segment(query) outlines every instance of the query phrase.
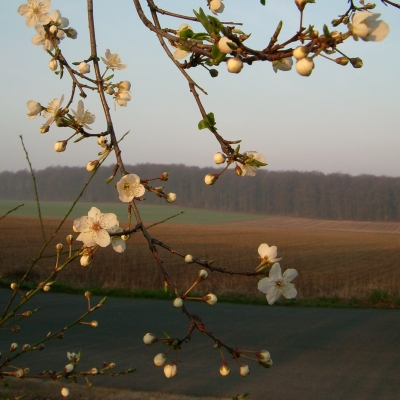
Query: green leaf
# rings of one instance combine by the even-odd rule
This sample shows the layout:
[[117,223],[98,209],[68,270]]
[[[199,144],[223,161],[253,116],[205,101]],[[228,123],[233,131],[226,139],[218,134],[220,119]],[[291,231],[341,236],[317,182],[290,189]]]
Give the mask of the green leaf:
[[216,65],[220,64],[220,62],[224,60],[226,56],[227,55],[219,51],[218,46],[214,44],[212,48],[212,56],[214,60],[214,64]]
[[201,130],[206,128],[210,128],[210,123],[206,120],[201,120],[198,124],[198,129]]
[[107,296],[105,297],[104,298],[100,300],[99,305],[103,305],[106,301],[107,300]]
[[219,34],[220,30],[221,32],[222,25],[220,21],[215,17],[211,16],[208,16],[208,19],[213,27],[214,27],[214,33]]
[[180,39],[185,40],[192,37],[193,35],[193,31],[190,29],[186,27],[181,31],[180,30],[179,35]]
[[208,115],[207,113],[207,119],[210,125],[213,126],[216,124],[214,115],[211,111]]
[[169,338],[171,337],[164,331],[163,333],[164,337],[168,339]]
[[193,11],[196,17],[200,22],[209,34],[211,34],[214,30],[202,8],[200,8],[198,14],[194,9]]
[[195,40],[205,40],[210,38],[210,35],[206,33],[200,32],[201,33],[197,33],[193,34],[192,39]]

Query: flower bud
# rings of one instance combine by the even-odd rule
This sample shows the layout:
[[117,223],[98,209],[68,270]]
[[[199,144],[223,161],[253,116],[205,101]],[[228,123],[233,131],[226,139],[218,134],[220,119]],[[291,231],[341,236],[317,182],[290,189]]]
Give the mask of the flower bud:
[[122,81],[117,84],[116,83],[116,88],[117,86],[119,90],[124,91],[129,91],[131,87],[131,83],[128,81]]
[[64,339],[64,334],[65,333],[61,332],[57,334],[56,338],[60,339]]
[[64,246],[60,243],[59,242],[56,246],[56,252],[59,253],[62,251],[63,247]]
[[237,57],[232,57],[234,58],[229,58],[226,63],[228,71],[231,73],[238,73],[242,70],[243,66],[243,62]]
[[177,367],[176,363],[172,362],[174,363],[170,363],[166,365],[165,365],[164,369],[164,373],[167,378],[171,378],[177,375]]
[[30,349],[32,347],[28,344],[24,344],[22,347],[22,351],[26,351]]
[[173,203],[176,199],[176,197],[177,197],[175,193],[169,193],[164,197],[167,202],[169,203]]
[[362,68],[363,64],[363,62],[360,58],[356,57],[358,58],[350,58],[349,60],[353,67],[356,68]]
[[72,39],[76,39],[78,34],[76,30],[75,29],[70,27],[71,28],[69,28],[63,31],[66,33],[67,37],[71,38]]
[[68,142],[66,140],[64,141],[59,141],[55,142],[54,147],[54,151],[59,152],[64,152],[66,148]]
[[78,66],[78,71],[82,74],[86,74],[90,72],[90,65],[85,62],[81,62]]
[[270,360],[270,353],[266,350],[260,350],[260,351],[255,353],[255,355],[261,360],[259,361],[265,362],[269,360]]
[[236,166],[234,172],[235,170],[235,174],[238,176],[242,176],[243,174],[243,173],[242,169],[238,166]]
[[39,344],[37,347],[38,350],[40,351],[44,350],[45,346],[43,344]]
[[18,290],[19,288],[17,284],[15,283],[11,283],[10,288],[13,290]]
[[207,279],[208,275],[208,272],[206,270],[202,269],[198,272],[198,279],[202,281],[203,280]]
[[71,364],[67,364],[64,368],[64,370],[67,374],[72,372],[74,369],[74,365],[70,363]]
[[64,398],[65,397],[69,396],[69,389],[65,387],[61,389],[61,394]]
[[147,333],[143,338],[143,342],[147,345],[149,346],[158,341],[158,339],[155,335],[151,333]]
[[106,92],[107,94],[112,95],[116,92],[115,91],[111,85],[109,85],[108,87],[107,85]]
[[99,163],[99,161],[97,160],[93,160],[95,161],[91,161],[87,164],[86,169],[89,172],[93,172],[96,168]]
[[13,374],[15,377],[20,378],[22,377],[24,373],[22,369],[18,369],[14,371]]
[[209,72],[212,78],[214,78],[218,76],[219,74],[218,70],[214,69],[210,69]]
[[313,3],[316,1],[314,0],[295,0],[295,4],[296,4],[299,10],[299,11],[303,11],[307,3]]
[[159,179],[163,181],[167,181],[169,177],[168,173],[166,172],[162,173],[162,174]]
[[173,304],[175,308],[182,308],[183,306],[183,300],[179,297],[178,297],[174,299]]
[[226,157],[224,153],[219,152],[215,154],[213,158],[215,163],[218,164],[222,164],[226,161]]
[[13,333],[18,333],[20,330],[20,326],[16,325],[12,327],[11,330]]
[[101,136],[97,138],[97,142],[101,147],[105,147],[107,146],[108,138],[105,136]]
[[112,369],[115,368],[115,363],[111,363],[108,365],[108,369]]
[[293,56],[298,60],[305,58],[309,53],[309,51],[307,47],[303,46],[298,46],[293,52]]
[[154,364],[157,366],[163,366],[167,360],[167,357],[165,353],[158,353],[154,358]]
[[213,185],[216,181],[218,178],[218,174],[207,174],[204,179],[205,183],[208,185]]
[[314,68],[314,64],[313,60],[309,57],[305,57],[296,62],[296,71],[302,76],[310,76]]
[[91,292],[87,291],[85,291],[84,296],[88,299],[92,298],[91,297]]
[[89,325],[94,328],[98,327],[98,322],[96,320],[92,320],[94,321],[89,322]]
[[230,371],[230,369],[226,362],[224,361],[223,361],[219,369],[219,371],[222,376],[226,376],[229,375]]
[[70,244],[68,245],[72,244],[73,240],[73,235],[69,234],[71,235],[67,235],[66,240],[67,244]]
[[185,262],[188,263],[193,263],[194,261],[194,259],[192,255],[188,254],[185,256]]
[[50,25],[49,32],[53,35],[55,35],[58,31],[58,29],[56,25],[52,25],[51,27]]
[[97,372],[99,372],[97,368],[93,368],[88,372],[92,375],[95,375],[99,373]]
[[233,41],[226,37],[222,37],[219,41],[217,45],[220,52],[226,54],[227,54],[231,53],[234,49],[231,48],[228,44],[228,43],[232,44],[235,49],[237,47],[235,43]]
[[273,364],[273,363],[272,359],[266,360],[265,361],[260,359],[258,362],[260,365],[266,368],[270,368]]
[[345,66],[349,63],[349,59],[346,57],[339,57],[335,59],[335,62],[340,65]]
[[48,132],[50,128],[49,124],[48,126],[45,126],[43,123],[39,129],[40,133],[43,134]]
[[82,255],[80,259],[80,265],[84,267],[89,266],[91,263],[93,259],[93,256],[89,255]]
[[127,241],[130,237],[130,235],[122,235],[120,236],[123,241]]
[[207,303],[207,304],[211,306],[216,304],[218,300],[216,296],[214,294],[210,293],[202,298],[203,301]]
[[240,371],[239,371],[241,376],[245,377],[245,376],[249,375],[250,371],[249,366],[244,364],[240,366]]
[[18,344],[14,342],[14,344],[13,342],[10,346],[10,352],[14,351],[18,348]]
[[56,60],[54,59],[50,60],[50,61],[48,65],[51,71],[55,71],[57,69],[58,65]]
[[43,291],[46,292],[50,291],[51,288],[50,285],[46,284],[43,288]]
[[32,315],[32,311],[26,311],[21,314],[25,317],[28,317]]

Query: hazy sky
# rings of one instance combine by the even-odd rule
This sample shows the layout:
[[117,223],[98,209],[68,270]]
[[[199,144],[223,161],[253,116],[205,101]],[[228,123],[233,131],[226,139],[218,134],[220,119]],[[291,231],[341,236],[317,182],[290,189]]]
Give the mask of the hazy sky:
[[[376,9],[390,26],[391,32],[382,43],[348,41],[339,48],[350,56],[363,58],[364,68],[342,67],[318,56],[315,69],[309,78],[300,77],[295,71],[274,73],[270,62],[256,63],[252,67],[246,66],[239,75],[227,73],[224,63],[219,67],[220,76],[214,79],[201,67],[189,71],[209,95],[202,96],[207,112],[214,112],[221,135],[229,140],[242,139],[242,150],[256,150],[265,155],[271,170],[291,170],[332,172],[400,176],[399,98],[400,94],[399,64],[400,58],[400,10],[380,5]],[[126,108],[118,107],[112,114],[119,137],[130,129],[130,133],[123,143],[123,156],[125,163],[182,163],[188,165],[213,166],[213,154],[221,149],[208,130],[197,130],[197,124],[201,117],[184,79],[163,52],[155,36],[144,27],[136,15],[132,0],[94,0],[99,54],[103,55],[107,48],[119,54],[128,69],[115,72],[114,81],[130,80],[132,99]],[[95,159],[99,148],[93,139],[76,144],[70,143],[65,153],[54,153],[54,142],[69,137],[72,131],[52,126],[48,133],[41,135],[38,127],[46,120],[40,117],[28,121],[26,102],[32,99],[47,105],[49,101],[64,94],[68,98],[71,85],[67,75],[62,81],[47,67],[50,57],[42,48],[31,43],[31,39],[36,33],[35,29],[26,27],[24,18],[16,12],[21,1],[9,0],[0,2],[0,27],[3,59],[1,63],[2,93],[0,109],[3,139],[0,148],[0,171],[25,169],[27,165],[18,137],[23,134],[34,168],[40,169],[53,165],[76,165],[84,167],[88,161]],[[226,8],[220,20],[244,22],[243,31],[253,34],[247,43],[252,48],[264,48],[282,18],[285,24],[280,37],[281,42],[291,37],[298,25],[298,12],[292,0],[267,0],[267,7],[262,7],[257,0],[225,0]],[[69,61],[80,61],[90,56],[84,0],[52,0],[52,7],[60,10],[78,32],[77,40],[64,39],[60,47]],[[316,4],[307,6],[304,25],[313,24],[322,32],[322,26],[347,9],[347,0],[317,0]],[[205,8],[206,0],[162,0],[158,6],[192,15],[192,9]],[[96,133],[106,129],[101,115],[98,97],[89,92],[84,106],[98,116],[92,130]],[[180,21],[172,19],[166,27],[178,28]],[[204,31],[198,25],[193,24],[194,31]],[[76,109],[77,100],[71,108]]]

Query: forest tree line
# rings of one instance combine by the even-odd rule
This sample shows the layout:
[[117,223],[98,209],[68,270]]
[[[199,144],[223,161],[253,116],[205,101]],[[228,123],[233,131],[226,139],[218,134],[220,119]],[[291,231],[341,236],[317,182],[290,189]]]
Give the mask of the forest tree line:
[[[337,220],[392,221],[400,221],[400,177],[395,177],[364,175],[354,176],[339,173],[325,174],[319,172],[273,171],[260,170],[255,177],[237,177],[231,168],[222,175],[212,187],[204,184],[204,176],[208,173],[218,173],[219,169],[192,167],[181,165],[140,164],[133,166],[127,166],[127,171],[139,175],[141,179],[158,177],[165,171],[170,174],[167,182],[153,181],[154,186],[164,186],[165,193],[172,192],[177,194],[176,204],[181,206],[216,210],[292,216],[298,217]],[[35,172],[36,181],[40,200],[47,201],[70,201],[74,200],[91,174],[81,167],[51,167]],[[0,200],[34,200],[32,177],[26,169],[16,172],[0,172]],[[108,186],[104,182],[112,173],[112,167],[101,167],[80,200],[89,203],[103,202],[118,202],[118,192],[109,188],[119,180],[119,175]],[[166,202],[151,193],[146,193],[144,197],[147,204],[161,204]]]

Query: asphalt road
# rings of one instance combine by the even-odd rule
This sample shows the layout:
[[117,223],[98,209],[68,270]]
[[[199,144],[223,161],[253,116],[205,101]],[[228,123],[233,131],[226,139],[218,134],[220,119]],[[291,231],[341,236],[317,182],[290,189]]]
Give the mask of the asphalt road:
[[[190,303],[191,311],[201,316],[208,329],[231,346],[246,349],[268,349],[275,364],[271,369],[265,369],[255,363],[249,363],[251,374],[244,378],[240,376],[234,361],[228,360],[232,372],[226,378],[219,375],[220,356],[206,335],[195,333],[190,343],[184,345],[179,353],[178,376],[167,380],[161,369],[153,364],[153,356],[166,348],[160,343],[148,347],[143,344],[142,336],[149,331],[161,337],[164,330],[172,336],[183,336],[187,328],[187,321],[181,311],[173,307],[171,302],[146,300],[116,299],[110,298],[100,310],[95,312],[89,320],[97,319],[99,327],[78,326],[66,331],[63,340],[53,339],[42,352],[33,352],[13,364],[22,367],[29,366],[33,374],[46,369],[60,370],[68,363],[66,352],[82,352],[81,370],[88,370],[104,361],[117,363],[116,371],[134,367],[138,371],[128,376],[114,378],[92,377],[93,384],[142,391],[159,391],[201,396],[220,396],[227,397],[250,391],[248,399],[261,400],[337,400],[400,399],[400,310],[370,310],[291,308],[272,306],[249,306],[221,304],[211,307],[204,304]],[[86,300],[84,296],[43,293],[33,300],[29,309],[41,306],[41,311],[25,320],[18,334],[2,331],[0,337],[0,350],[4,357],[11,343],[16,342],[21,346],[25,343],[34,343],[50,331],[54,332],[86,312]],[[10,291],[0,290],[0,300],[3,305]]]

